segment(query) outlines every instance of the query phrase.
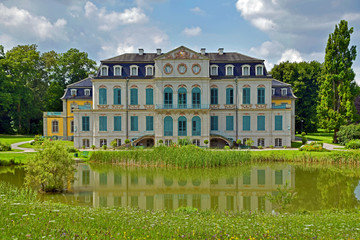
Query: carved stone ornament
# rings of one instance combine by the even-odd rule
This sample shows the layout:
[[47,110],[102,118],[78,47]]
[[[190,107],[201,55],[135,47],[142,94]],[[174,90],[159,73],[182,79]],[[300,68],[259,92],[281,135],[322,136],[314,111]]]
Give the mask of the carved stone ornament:
[[99,109],[108,109],[109,107],[109,105],[97,105]]
[[124,105],[112,105],[112,109],[123,109]]
[[243,109],[252,109],[252,104],[242,104],[241,107]]
[[256,109],[266,109],[267,105],[268,104],[256,104],[255,107],[256,105]]

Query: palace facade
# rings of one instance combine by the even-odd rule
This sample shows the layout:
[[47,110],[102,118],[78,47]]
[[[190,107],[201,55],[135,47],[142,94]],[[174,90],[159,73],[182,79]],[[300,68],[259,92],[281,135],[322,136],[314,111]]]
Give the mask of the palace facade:
[[163,54],[159,48],[156,53],[146,53],[140,48],[138,53],[127,53],[102,61],[97,75],[83,80],[68,86],[62,99],[64,103],[64,112],[44,112],[44,135],[73,140],[76,148],[109,145],[115,139],[119,147],[127,139],[131,140],[133,145],[149,147],[161,140],[166,144],[177,142],[179,138],[187,137],[196,145],[205,146],[204,140],[208,140],[211,147],[221,147],[232,144],[239,138],[244,144],[247,139],[252,139],[255,146],[267,147],[272,145],[276,147],[289,146],[295,137],[295,98],[290,85],[274,79],[267,73],[263,60],[258,59],[234,52],[225,52],[221,47],[217,52],[209,53],[203,48],[199,53],[182,46]]

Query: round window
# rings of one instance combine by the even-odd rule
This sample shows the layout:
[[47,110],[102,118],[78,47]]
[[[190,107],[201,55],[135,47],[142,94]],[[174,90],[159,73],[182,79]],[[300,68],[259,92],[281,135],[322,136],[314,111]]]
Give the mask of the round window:
[[196,73],[196,75],[200,73],[201,69],[200,65],[199,64],[195,64],[192,66],[192,70],[195,75]]
[[187,68],[185,64],[182,63],[178,65],[178,71],[180,74],[184,74],[186,72]]
[[171,64],[167,63],[168,64],[165,64],[164,68],[164,72],[167,74],[171,74],[173,70],[173,68]]

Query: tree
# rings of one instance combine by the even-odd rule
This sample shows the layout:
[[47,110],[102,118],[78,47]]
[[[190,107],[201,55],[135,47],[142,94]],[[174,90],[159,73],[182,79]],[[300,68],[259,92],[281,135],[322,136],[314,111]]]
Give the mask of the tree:
[[348,124],[354,121],[356,117],[354,102],[356,91],[356,84],[354,80],[355,75],[352,69],[352,64],[356,57],[356,47],[352,45],[349,49],[350,40],[350,36],[353,32],[353,27],[349,29],[347,21],[341,20],[339,24],[335,26],[335,31],[329,35],[325,53],[324,71],[320,79],[320,102],[317,109],[318,117],[320,121],[320,125],[324,128],[330,130],[334,130],[333,142],[337,144],[337,133],[341,125]]

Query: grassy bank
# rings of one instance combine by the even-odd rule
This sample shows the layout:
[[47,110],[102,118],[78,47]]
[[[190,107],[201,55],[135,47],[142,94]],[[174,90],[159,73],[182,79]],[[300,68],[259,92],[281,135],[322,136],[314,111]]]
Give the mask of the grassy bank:
[[134,209],[77,207],[47,202],[43,203],[36,201],[35,194],[22,190],[18,190],[0,183],[0,230],[0,239],[11,239],[15,238],[22,239],[58,239],[62,238],[67,239],[184,239],[263,239],[267,238],[286,239],[290,238],[305,239],[313,238],[328,239],[356,239],[360,237],[360,233],[358,221],[360,214],[360,210],[342,211],[336,211],[306,212],[282,215],[274,215],[263,213],[235,213],[227,212],[223,213],[208,211],[204,212],[191,209],[184,209],[176,211],[154,211]]
[[25,164],[27,163],[29,157],[30,158],[34,153],[20,153],[4,152],[0,152],[0,166],[14,165]]
[[0,142],[5,142],[3,143],[11,144],[19,142],[29,141],[34,139],[34,136],[32,135],[6,135],[0,134]]

